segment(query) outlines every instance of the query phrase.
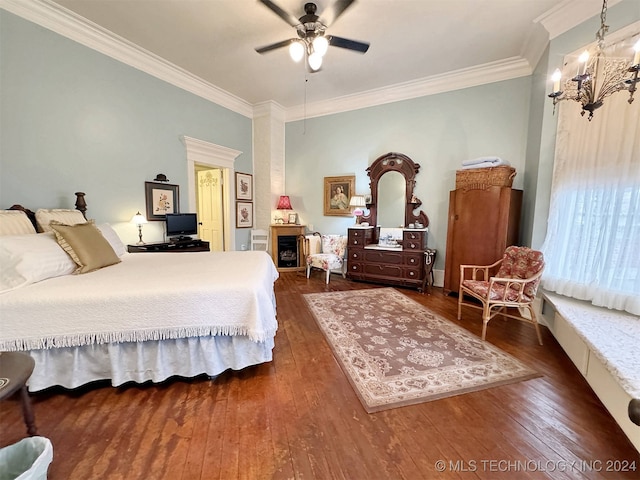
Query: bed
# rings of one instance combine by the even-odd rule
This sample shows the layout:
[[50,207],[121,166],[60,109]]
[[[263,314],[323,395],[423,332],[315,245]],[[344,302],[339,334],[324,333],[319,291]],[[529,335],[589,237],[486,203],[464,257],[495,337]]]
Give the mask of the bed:
[[[78,274],[79,265],[60,242],[58,231],[37,233],[33,230],[27,233],[14,227],[18,213],[0,212],[0,256],[2,271],[0,275],[0,351],[27,351],[37,363],[29,383],[29,390],[33,392],[56,386],[72,389],[99,380],[110,380],[113,387],[129,382],[163,381],[173,376],[192,377],[203,374],[215,376],[228,369],[238,370],[249,366],[271,361],[277,327],[274,286],[278,273],[269,255],[263,251],[234,252],[126,253],[124,246],[108,224],[93,226],[78,217],[78,211],[45,211],[67,222],[50,222],[53,228],[74,227],[76,231],[97,230],[111,248],[109,265]],[[17,270],[17,280],[10,275]]]

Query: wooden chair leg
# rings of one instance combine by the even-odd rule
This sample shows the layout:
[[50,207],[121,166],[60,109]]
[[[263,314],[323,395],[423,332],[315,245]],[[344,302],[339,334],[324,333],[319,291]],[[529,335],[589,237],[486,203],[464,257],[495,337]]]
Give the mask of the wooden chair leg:
[[541,333],[537,319],[536,315],[531,305],[527,305],[527,307],[530,313],[531,317],[531,322],[534,325],[540,346],[541,345],[542,347],[543,343]]
[[326,283],[328,286],[330,279],[330,273],[331,273],[330,269],[327,269],[326,274]]
[[35,419],[31,405],[31,401],[28,392],[27,386],[23,385],[20,391],[22,409],[24,421],[26,425],[28,435],[33,436],[37,435],[37,429],[35,423]]
[[486,335],[487,326],[490,320],[490,307],[488,302],[483,302],[483,313],[482,317],[483,319],[482,340],[485,341]]
[[307,265],[306,272],[306,278],[308,279],[310,277],[310,273],[311,267],[310,265]]
[[463,299],[463,293],[461,289],[459,290],[458,299],[458,306],[457,319],[460,320],[461,320],[461,310]]

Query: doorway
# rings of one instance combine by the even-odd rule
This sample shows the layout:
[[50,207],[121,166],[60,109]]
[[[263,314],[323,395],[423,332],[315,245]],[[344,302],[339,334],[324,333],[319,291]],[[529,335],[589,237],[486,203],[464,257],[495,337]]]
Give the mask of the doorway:
[[225,251],[224,237],[224,213],[223,202],[224,194],[223,173],[221,169],[195,164],[196,176],[196,189],[197,211],[199,223],[199,238],[209,242],[211,251]]

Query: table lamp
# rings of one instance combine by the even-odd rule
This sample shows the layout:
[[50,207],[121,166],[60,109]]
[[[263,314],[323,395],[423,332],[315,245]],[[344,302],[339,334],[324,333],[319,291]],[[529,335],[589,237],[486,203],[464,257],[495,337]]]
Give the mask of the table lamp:
[[361,218],[364,214],[363,207],[366,207],[365,197],[361,195],[353,195],[350,199],[349,206],[353,208],[353,213],[356,218],[356,223],[358,226],[361,222]]
[[139,236],[139,240],[137,243],[138,245],[142,245],[146,242],[143,242],[142,235],[142,224],[144,224],[148,223],[147,220],[144,215],[143,215],[138,211],[132,218],[130,223],[136,224],[138,227]]
[[284,215],[282,218],[282,223],[288,223],[288,218],[286,218],[287,212],[289,210],[293,210],[290,200],[289,196],[283,195],[282,194],[279,198],[278,204],[276,208],[279,210],[284,210]]

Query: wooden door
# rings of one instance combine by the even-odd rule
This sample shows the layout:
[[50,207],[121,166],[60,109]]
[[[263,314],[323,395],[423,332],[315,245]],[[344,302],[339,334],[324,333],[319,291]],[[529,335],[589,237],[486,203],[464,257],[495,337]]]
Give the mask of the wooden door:
[[210,251],[224,251],[224,233],[223,210],[222,196],[223,192],[222,177],[222,173],[220,169],[209,169],[197,171],[198,195],[198,218],[200,223],[199,228],[199,237],[203,240],[210,242]]

